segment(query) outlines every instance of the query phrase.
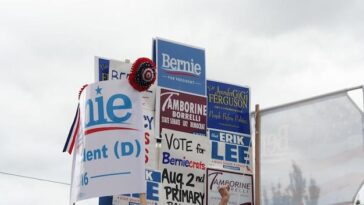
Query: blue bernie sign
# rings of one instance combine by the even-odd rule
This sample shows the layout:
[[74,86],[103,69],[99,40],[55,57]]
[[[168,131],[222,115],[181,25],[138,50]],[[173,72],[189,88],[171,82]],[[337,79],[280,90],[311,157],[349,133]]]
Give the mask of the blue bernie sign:
[[164,87],[187,92],[200,95],[206,95],[206,81],[205,58],[205,51],[202,49],[192,47],[164,40],[159,39],[155,39],[153,42],[153,60],[156,62],[158,71],[158,86]]

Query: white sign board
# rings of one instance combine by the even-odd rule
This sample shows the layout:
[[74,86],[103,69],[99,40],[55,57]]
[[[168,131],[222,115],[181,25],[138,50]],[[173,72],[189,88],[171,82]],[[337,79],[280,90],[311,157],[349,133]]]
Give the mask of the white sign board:
[[253,188],[253,175],[239,173],[228,171],[216,169],[207,168],[207,173],[206,190],[207,200],[206,205],[219,205],[220,199],[221,201],[221,196],[218,190],[221,186],[229,186],[230,188],[229,194],[230,194],[228,205],[254,205]]
[[[147,169],[146,171],[145,169],[145,175],[147,191],[145,195],[146,201],[146,205],[158,205],[159,203],[160,184],[161,180],[161,175],[160,171]],[[114,196],[112,201],[112,205],[139,205],[140,203],[140,195],[138,194],[126,194],[122,195]]]
[[132,88],[126,80],[121,80],[117,81],[104,81],[88,85],[81,95],[80,106],[80,128],[78,137],[75,146],[75,150],[71,189],[71,202],[75,202],[79,200],[95,197],[128,193],[143,193],[146,191],[144,175],[145,166],[144,163],[145,156],[144,151],[144,145],[143,122],[141,110],[141,94]]
[[[95,79],[96,81],[105,79],[105,78],[109,80],[120,80],[127,79],[129,75],[132,65],[130,62],[125,62],[117,60],[108,59],[99,57],[95,57]],[[156,85],[152,85],[147,91],[143,92],[142,93],[142,105],[144,109],[153,110],[155,110],[155,95]]]
[[209,147],[209,140],[206,136],[196,135],[166,129],[162,129],[162,144],[160,160],[160,164],[162,176],[162,183],[163,187],[161,191],[160,200],[161,204],[192,204],[203,205],[205,198],[204,186],[205,184],[205,175],[210,152]]
[[142,114],[143,112],[143,118],[144,122],[143,127],[144,134],[145,150],[145,167],[148,169],[157,169],[158,163],[156,158],[157,154],[156,143],[157,139],[155,137],[155,111],[147,110],[148,109],[143,109]]

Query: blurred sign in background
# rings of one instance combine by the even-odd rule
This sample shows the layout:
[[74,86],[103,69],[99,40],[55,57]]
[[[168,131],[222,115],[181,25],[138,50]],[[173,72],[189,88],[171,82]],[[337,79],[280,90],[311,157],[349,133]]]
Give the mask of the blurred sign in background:
[[362,107],[363,103],[362,87],[357,87],[356,92],[360,92],[354,99],[346,92],[353,89],[344,90],[281,106],[261,111],[261,199],[263,205],[320,205],[352,203],[364,179],[363,115]]

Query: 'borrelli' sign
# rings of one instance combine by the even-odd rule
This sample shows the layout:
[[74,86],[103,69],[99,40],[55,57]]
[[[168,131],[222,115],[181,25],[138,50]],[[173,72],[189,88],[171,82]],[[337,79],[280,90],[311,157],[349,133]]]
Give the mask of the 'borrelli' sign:
[[165,89],[161,88],[159,94],[160,92],[160,101],[159,105],[160,119],[159,118],[160,126],[159,131],[161,132],[163,128],[164,128],[190,133],[202,135],[206,135],[207,108],[206,101],[205,97],[193,95],[185,93],[172,90]]

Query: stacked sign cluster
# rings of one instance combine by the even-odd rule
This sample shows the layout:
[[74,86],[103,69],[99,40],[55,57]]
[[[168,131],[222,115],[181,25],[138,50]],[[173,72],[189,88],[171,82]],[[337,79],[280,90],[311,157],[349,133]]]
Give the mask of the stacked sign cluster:
[[219,204],[220,197],[218,188],[224,185],[229,185],[231,195],[229,204],[253,204],[253,175],[251,160],[251,139],[249,115],[249,109],[250,97],[249,88],[212,81],[206,81],[205,56],[205,50],[160,39],[155,39],[153,45],[153,58],[157,62],[158,74],[158,81],[156,110],[157,116],[156,126],[158,134],[162,139],[159,162],[162,175],[162,184],[160,198],[161,204]]
[[[157,84],[142,94],[142,108],[144,137],[146,196],[148,205],[166,204],[181,205],[189,204],[206,205],[218,205],[221,198],[218,191],[220,187],[228,185],[230,189],[230,199],[229,204],[244,205],[253,204],[253,177],[251,151],[251,138],[249,116],[250,97],[249,88],[206,80],[205,55],[204,49],[193,47],[157,38],[153,40],[153,59],[157,66]],[[95,62],[95,81],[127,79],[131,63],[96,57]],[[101,205],[133,205],[140,204],[139,194],[135,193],[112,196],[112,202]],[[157,147],[156,139],[161,142]]]
[[208,134],[211,141],[211,156],[212,168],[207,168],[207,181],[206,185],[207,201],[208,205],[218,204],[219,198],[218,187],[222,184],[226,184],[230,186],[230,198],[229,203],[234,204],[253,204],[253,179],[251,151],[251,139],[249,115],[249,88],[213,81],[207,81],[208,111]]
[[210,153],[210,149],[209,141],[206,135],[207,121],[206,77],[205,68],[205,54],[204,49],[194,48],[184,45],[174,43],[160,39],[155,39],[153,45],[154,54],[153,56],[158,68],[158,84],[156,102],[156,110],[158,120],[156,125],[158,133],[162,140],[159,163],[162,175],[162,186],[160,197],[162,204],[196,204],[201,205],[205,204],[206,195],[204,189],[205,185],[206,169],[208,165]]

